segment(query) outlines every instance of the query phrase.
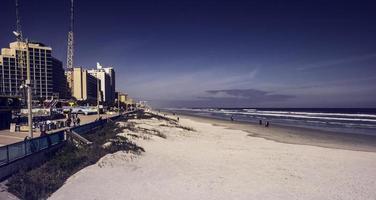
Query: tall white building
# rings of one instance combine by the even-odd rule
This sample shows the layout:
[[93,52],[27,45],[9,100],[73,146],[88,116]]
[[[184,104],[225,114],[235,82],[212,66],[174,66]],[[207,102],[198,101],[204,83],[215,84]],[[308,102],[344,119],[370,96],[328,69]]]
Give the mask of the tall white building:
[[113,104],[115,100],[115,73],[112,67],[102,67],[98,62],[97,65],[97,69],[88,70],[88,73],[100,80],[101,101],[108,104]]

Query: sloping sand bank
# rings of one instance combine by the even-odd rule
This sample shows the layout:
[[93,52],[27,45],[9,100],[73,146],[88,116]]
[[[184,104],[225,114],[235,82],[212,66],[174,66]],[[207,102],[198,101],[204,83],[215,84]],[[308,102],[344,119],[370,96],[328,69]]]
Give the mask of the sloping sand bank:
[[124,135],[135,135],[134,140],[145,149],[145,153],[139,157],[121,152],[106,156],[97,163],[82,170],[70,178],[65,185],[52,195],[50,199],[161,199],[165,200],[190,199],[286,199],[368,199],[372,200],[376,199],[376,153],[325,148],[312,146],[280,143],[256,137],[247,136],[249,133],[243,131],[227,129],[223,127],[194,121],[189,119],[181,119],[181,124],[196,129],[191,131],[176,127],[171,127],[166,121],[151,120],[134,120],[137,126],[150,130],[156,130],[166,135],[166,139],[160,136],[127,131]]

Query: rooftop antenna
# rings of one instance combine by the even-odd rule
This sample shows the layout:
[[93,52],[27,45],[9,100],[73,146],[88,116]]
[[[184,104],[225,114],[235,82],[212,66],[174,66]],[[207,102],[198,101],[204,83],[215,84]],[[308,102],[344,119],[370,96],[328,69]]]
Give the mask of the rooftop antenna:
[[73,65],[74,65],[73,61],[74,55],[74,0],[71,0],[70,17],[70,25],[68,35],[68,39],[67,56],[67,70],[69,71],[73,70]]

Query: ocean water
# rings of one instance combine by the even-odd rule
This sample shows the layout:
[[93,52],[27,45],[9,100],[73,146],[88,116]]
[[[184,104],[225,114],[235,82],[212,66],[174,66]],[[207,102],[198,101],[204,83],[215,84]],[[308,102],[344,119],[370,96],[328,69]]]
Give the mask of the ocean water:
[[369,109],[367,108],[171,108],[170,111],[214,118],[230,120],[231,116],[236,120],[245,122],[258,123],[259,120],[268,121],[272,124],[277,124],[287,126],[299,127],[323,130],[335,132],[371,135],[376,135],[376,108]]

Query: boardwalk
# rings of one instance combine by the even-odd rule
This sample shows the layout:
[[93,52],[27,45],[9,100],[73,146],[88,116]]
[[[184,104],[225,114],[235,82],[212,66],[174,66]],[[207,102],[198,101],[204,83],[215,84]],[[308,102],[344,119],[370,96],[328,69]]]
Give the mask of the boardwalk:
[[[4,146],[9,144],[18,142],[24,140],[25,137],[28,136],[28,132],[11,132],[8,130],[0,130],[0,146]],[[97,119],[97,115],[86,115],[88,116],[83,115],[79,115],[79,116],[81,120],[81,124],[85,124],[96,120]],[[112,115],[108,114],[103,114],[101,115],[103,119],[117,115],[115,114]],[[39,131],[35,131],[37,132],[34,132],[34,137],[36,137],[40,136],[40,132]],[[57,129],[50,132],[54,132],[60,130],[62,129]],[[66,119],[62,119],[60,120],[64,120]]]

